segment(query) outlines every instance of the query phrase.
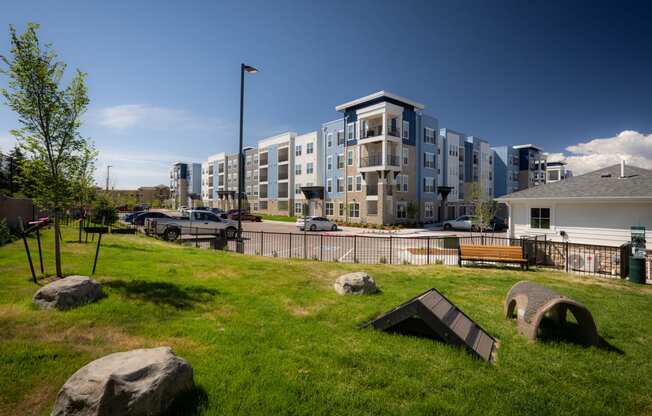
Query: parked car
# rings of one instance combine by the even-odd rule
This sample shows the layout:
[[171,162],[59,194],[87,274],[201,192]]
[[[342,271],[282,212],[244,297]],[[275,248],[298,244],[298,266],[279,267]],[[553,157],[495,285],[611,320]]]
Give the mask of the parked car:
[[181,213],[182,213],[187,210],[187,206],[183,205],[182,205],[178,207],[177,211]]
[[133,212],[131,213],[126,215],[123,219],[123,221],[124,221],[131,224],[132,222],[133,224],[133,219],[137,216],[142,214],[142,212]]
[[235,221],[221,218],[210,211],[189,210],[187,216],[176,218],[150,218],[145,221],[145,231],[149,234],[160,236],[169,241],[174,241],[183,234],[192,234],[197,232],[201,233],[210,234],[216,233],[220,230],[225,230],[227,238],[234,238],[237,233],[237,224]]
[[463,215],[454,220],[443,221],[443,229],[448,231],[451,230],[458,230],[471,231],[474,227],[474,217],[467,215]]
[[210,211],[215,214],[219,216],[222,216],[220,215],[224,214],[224,210],[220,208],[211,208]]
[[239,216],[241,221],[249,221],[260,222],[262,221],[262,217],[248,212],[243,212],[239,215],[237,211],[236,212],[229,215],[228,216],[229,219],[237,221]]
[[495,217],[491,220],[490,224],[490,228],[495,231],[501,231],[505,230],[509,227],[508,226],[506,222],[503,218],[497,217]]
[[147,204],[142,204],[134,206],[133,211],[136,212],[140,212],[149,210],[149,205]]
[[337,224],[331,221],[324,217],[306,217],[304,220],[304,217],[299,217],[296,222],[296,227],[303,231],[306,229],[311,231],[324,230],[328,230],[335,231],[338,229]]
[[160,212],[153,212],[147,211],[149,212],[145,212],[139,213],[134,217],[133,218],[131,222],[133,225],[142,226],[143,226],[146,219],[149,218],[170,218],[170,216],[164,213]]

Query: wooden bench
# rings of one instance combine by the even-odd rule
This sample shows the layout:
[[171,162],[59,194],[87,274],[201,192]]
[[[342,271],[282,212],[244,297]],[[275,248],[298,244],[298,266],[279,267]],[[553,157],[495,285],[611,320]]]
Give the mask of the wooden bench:
[[463,260],[472,261],[481,261],[505,263],[513,263],[520,264],[522,268],[527,268],[529,271],[529,266],[528,261],[525,257],[521,246],[495,246],[473,245],[460,245],[458,256],[458,264],[461,268]]

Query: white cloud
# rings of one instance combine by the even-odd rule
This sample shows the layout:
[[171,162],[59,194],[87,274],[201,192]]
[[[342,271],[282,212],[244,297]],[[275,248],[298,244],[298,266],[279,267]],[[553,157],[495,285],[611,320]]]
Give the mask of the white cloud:
[[6,134],[0,134],[0,151],[4,152],[5,153],[9,152],[15,146],[16,142],[16,140],[14,136],[8,133]]
[[101,126],[113,129],[144,128],[158,130],[178,129],[181,130],[208,130],[222,127],[217,119],[197,116],[185,110],[153,106],[142,104],[125,104],[99,109],[90,116]]
[[554,153],[548,155],[548,160],[553,161],[562,160],[566,162],[568,168],[572,170],[575,175],[581,174],[619,163],[623,159],[629,164],[648,169],[652,169],[652,134],[646,135],[635,131],[625,130],[614,137],[593,139],[586,142],[568,146],[565,150],[570,153]]

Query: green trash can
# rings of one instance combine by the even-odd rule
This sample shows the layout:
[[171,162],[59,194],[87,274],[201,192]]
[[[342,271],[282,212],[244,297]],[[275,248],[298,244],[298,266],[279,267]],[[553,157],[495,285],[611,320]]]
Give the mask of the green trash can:
[[629,281],[635,283],[642,284],[646,284],[646,277],[645,258],[629,257]]

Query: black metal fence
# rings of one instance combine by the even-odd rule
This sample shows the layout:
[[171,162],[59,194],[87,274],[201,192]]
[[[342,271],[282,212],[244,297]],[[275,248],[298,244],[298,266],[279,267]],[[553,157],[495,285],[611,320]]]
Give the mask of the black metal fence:
[[[458,265],[460,245],[520,246],[530,265],[544,267],[573,273],[619,277],[626,277],[629,252],[628,246],[617,247],[550,241],[544,236],[532,236],[515,239],[490,235],[458,236],[427,236],[421,237],[342,235],[326,233],[289,233],[254,231],[242,231],[243,242],[242,249],[243,254],[271,257],[304,259],[335,262],[373,264],[403,264],[422,265],[435,264]],[[228,238],[220,247],[216,242],[220,237],[212,231],[195,228],[192,233],[182,237],[183,243],[205,248],[223,248],[233,252],[238,251],[237,240]],[[648,261],[652,265],[652,255]]]

